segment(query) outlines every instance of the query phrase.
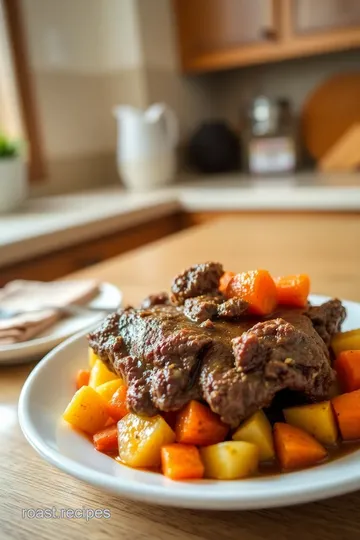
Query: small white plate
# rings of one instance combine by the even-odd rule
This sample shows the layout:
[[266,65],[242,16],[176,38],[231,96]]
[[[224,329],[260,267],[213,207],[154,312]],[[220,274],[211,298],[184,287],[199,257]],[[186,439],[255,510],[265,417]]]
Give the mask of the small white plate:
[[[346,493],[360,488],[360,450],[331,462],[298,472],[236,481],[213,481],[209,480],[174,482],[159,474],[131,469],[96,451],[87,439],[70,428],[60,417],[74,392],[74,379],[76,370],[87,365],[87,342],[85,336],[74,336],[47,355],[33,370],[22,389],[19,404],[19,419],[22,430],[30,444],[49,462],[71,475],[110,493],[154,504],[200,509],[232,510],[264,508],[302,503]],[[344,302],[349,314],[343,329],[348,330],[360,326],[360,305],[352,302]],[[326,301],[326,297],[312,296],[311,300],[316,304]]]
[[[50,327],[34,339],[25,342],[3,346],[0,346],[0,365],[21,363],[28,361],[45,354],[57,345],[66,339],[82,330],[91,326],[98,321],[105,317],[103,312],[92,312],[88,312],[66,317]],[[122,295],[117,287],[109,283],[100,283],[99,290],[99,294],[90,302],[85,307],[102,307],[115,310],[121,305]]]

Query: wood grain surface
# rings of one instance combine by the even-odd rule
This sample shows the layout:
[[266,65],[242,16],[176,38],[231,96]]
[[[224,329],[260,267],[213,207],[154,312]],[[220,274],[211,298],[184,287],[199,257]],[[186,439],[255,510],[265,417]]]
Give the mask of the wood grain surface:
[[[180,510],[146,505],[110,496],[62,473],[42,460],[24,439],[17,422],[17,404],[19,392],[34,364],[0,369],[0,540],[55,540],[83,538],[101,540],[112,538],[122,539],[199,540],[239,539],[243,540],[324,539],[360,539],[360,493],[295,507],[258,511],[234,512],[207,512]],[[71,277],[95,277],[110,281],[122,288],[126,302],[136,303],[149,292],[168,288],[172,276],[188,264],[211,259],[221,260],[226,268],[237,270],[264,267],[275,273],[308,272],[312,277],[312,291],[360,301],[360,217],[342,215],[330,217],[318,215],[286,216],[248,216],[218,221],[190,229],[73,275]],[[23,517],[23,509],[51,508],[108,508],[111,513],[110,519],[40,519]]]

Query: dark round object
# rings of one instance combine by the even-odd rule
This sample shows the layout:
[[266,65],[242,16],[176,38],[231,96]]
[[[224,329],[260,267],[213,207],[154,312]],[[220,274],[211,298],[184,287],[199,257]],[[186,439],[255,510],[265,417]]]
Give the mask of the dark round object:
[[188,159],[191,166],[200,172],[205,173],[219,173],[234,170],[239,168],[240,143],[236,135],[225,122],[219,121],[209,121],[201,124],[190,138],[188,150]]

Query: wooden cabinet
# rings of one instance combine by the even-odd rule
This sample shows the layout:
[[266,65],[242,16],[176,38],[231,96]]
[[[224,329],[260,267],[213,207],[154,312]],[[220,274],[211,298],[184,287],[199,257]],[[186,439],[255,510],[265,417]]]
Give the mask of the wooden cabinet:
[[310,0],[294,0],[294,24],[295,32],[300,34],[333,30],[344,28],[351,28],[355,26],[360,26],[360,4],[359,0],[322,0],[318,1]]
[[258,43],[266,40],[268,32],[272,22],[271,0],[224,0],[181,0],[178,4],[178,12],[179,27],[181,32],[185,55],[194,57],[239,47],[251,43]]
[[179,49],[184,72],[212,71],[318,54],[352,48],[360,46],[360,0],[173,0],[178,34]]

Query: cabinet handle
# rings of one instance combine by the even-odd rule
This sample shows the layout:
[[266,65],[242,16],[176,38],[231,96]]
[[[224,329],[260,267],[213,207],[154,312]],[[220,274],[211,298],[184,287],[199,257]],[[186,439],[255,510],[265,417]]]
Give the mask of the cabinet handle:
[[262,38],[269,41],[275,41],[278,37],[277,32],[272,28],[263,28],[260,33]]

